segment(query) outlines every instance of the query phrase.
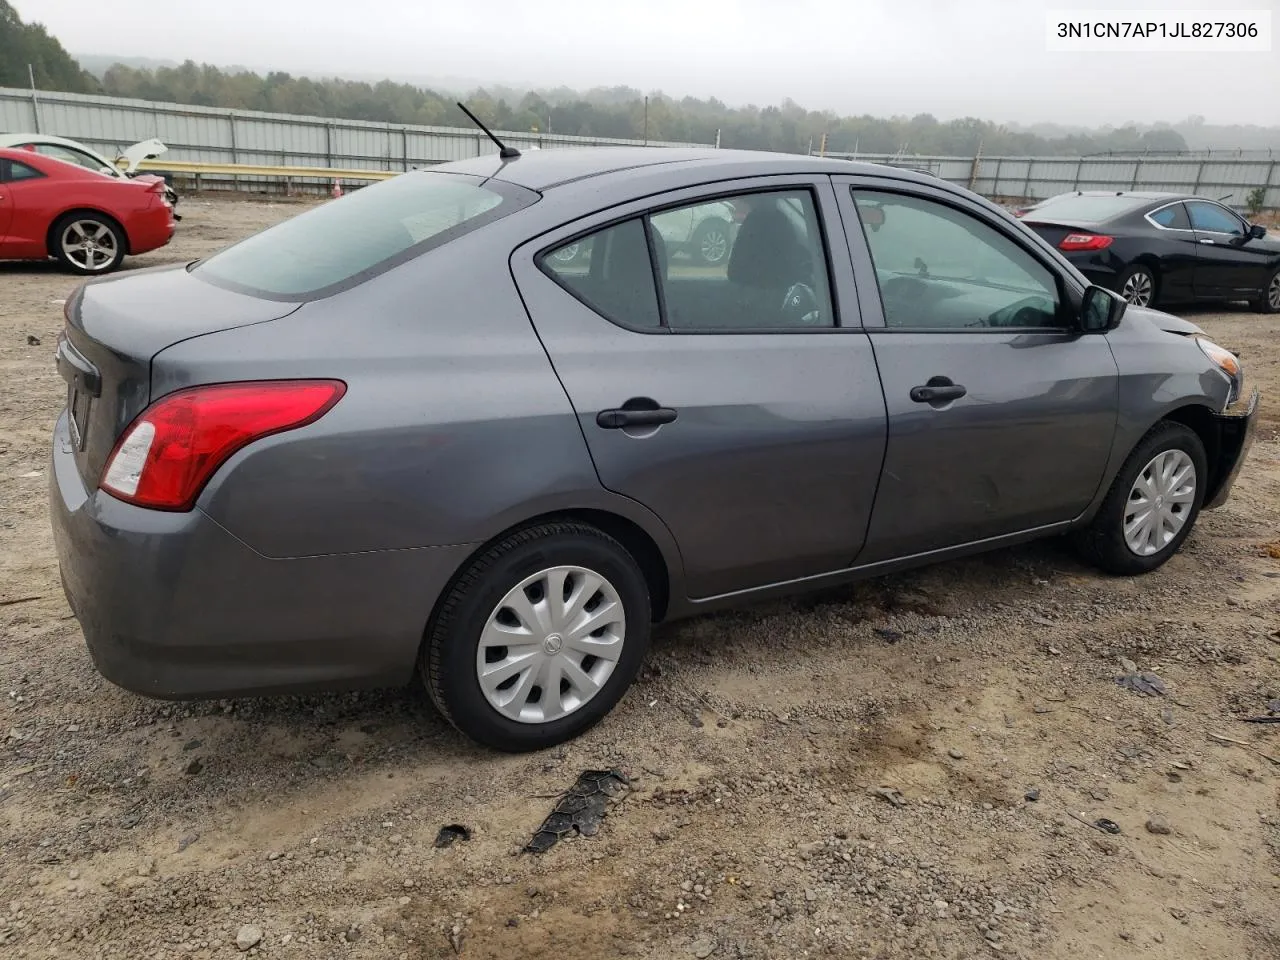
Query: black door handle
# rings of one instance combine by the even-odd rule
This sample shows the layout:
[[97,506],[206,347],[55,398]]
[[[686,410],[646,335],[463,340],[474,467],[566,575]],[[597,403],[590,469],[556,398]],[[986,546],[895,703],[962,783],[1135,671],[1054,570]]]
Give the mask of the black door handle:
[[930,378],[926,385],[912,387],[909,394],[911,401],[922,403],[928,403],[935,406],[940,406],[965,396],[967,392],[965,387],[954,383],[947,377],[936,376]]
[[660,407],[632,408],[623,408],[602,410],[597,414],[596,421],[599,427],[610,429],[617,429],[631,427],[657,426],[670,423],[677,419],[677,410]]

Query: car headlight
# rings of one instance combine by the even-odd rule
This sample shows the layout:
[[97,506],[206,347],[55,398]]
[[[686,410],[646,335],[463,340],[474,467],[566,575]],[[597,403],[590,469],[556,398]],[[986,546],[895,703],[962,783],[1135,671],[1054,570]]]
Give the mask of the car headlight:
[[1197,337],[1196,341],[1205,354],[1227,377],[1231,384],[1231,390],[1227,402],[1228,406],[1239,398],[1242,390],[1244,377],[1243,365],[1235,354],[1204,337]]

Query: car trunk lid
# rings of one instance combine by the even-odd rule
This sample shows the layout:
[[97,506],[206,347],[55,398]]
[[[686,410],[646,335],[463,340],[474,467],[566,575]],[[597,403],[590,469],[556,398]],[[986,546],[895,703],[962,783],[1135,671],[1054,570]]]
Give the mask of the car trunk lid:
[[77,467],[86,485],[96,486],[107,459],[121,433],[150,402],[151,361],[160,351],[181,341],[211,333],[277,319],[295,310],[299,304],[259,299],[211,285],[194,277],[184,266],[166,267],[87,282],[67,301],[65,330],[55,351],[58,370],[67,384],[67,404]]

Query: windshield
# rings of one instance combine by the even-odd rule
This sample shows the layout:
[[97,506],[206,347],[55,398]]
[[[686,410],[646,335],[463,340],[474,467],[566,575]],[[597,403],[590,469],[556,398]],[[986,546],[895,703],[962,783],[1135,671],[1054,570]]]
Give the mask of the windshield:
[[1048,217],[1076,222],[1099,223],[1139,208],[1151,202],[1149,199],[1129,196],[1094,196],[1069,194],[1048,199],[1027,213],[1025,219],[1036,220]]
[[197,265],[193,272],[214,283],[272,299],[302,300],[328,296],[532,203],[538,194],[504,182],[437,172],[414,172],[397,176],[320,206],[266,230],[224,250]]

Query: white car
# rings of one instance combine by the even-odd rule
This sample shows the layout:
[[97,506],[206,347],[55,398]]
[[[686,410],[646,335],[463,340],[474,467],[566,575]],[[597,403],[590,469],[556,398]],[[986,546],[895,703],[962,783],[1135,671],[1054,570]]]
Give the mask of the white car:
[[[0,133],[0,148],[32,149],[38,153],[81,166],[114,177],[127,177],[143,181],[164,180],[154,174],[138,173],[137,168],[142,161],[154,158],[168,151],[167,145],[157,139],[142,141],[129,147],[113,162],[77,141],[51,135],[34,133]],[[176,207],[179,198],[172,186],[166,183],[165,195],[171,207]]]

